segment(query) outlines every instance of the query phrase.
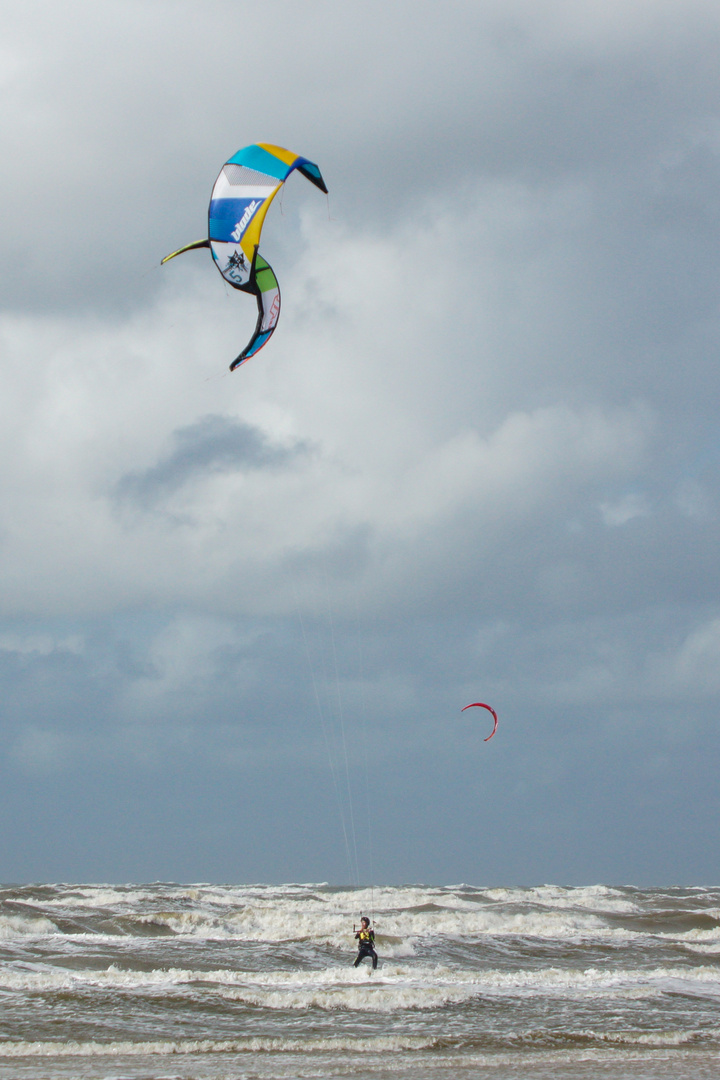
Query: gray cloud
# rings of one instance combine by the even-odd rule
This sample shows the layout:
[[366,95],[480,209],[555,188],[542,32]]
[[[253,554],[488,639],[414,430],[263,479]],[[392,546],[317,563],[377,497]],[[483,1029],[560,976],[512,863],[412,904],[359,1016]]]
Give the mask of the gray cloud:
[[280,468],[308,452],[307,443],[296,443],[289,448],[272,444],[262,431],[234,418],[220,415],[207,415],[172,434],[173,449],[156,464],[144,470],[131,472],[120,478],[115,487],[116,496],[145,508],[154,506],[162,499],[199,476],[236,471]]
[[[2,248],[4,306],[17,310],[130,310],[156,295],[164,276],[149,272],[168,251],[205,233],[208,194],[220,165],[238,145],[253,140],[245,117],[259,115],[276,140],[323,162],[336,212],[355,227],[386,229],[389,220],[417,212],[417,201],[430,193],[444,203],[478,180],[523,181],[533,188],[582,179],[619,193],[628,181],[648,190],[656,166],[703,130],[717,85],[717,25],[709,4],[628,5],[628,17],[603,18],[595,8],[570,10],[564,3],[458,3],[440,22],[432,4],[415,0],[411,15],[376,4],[346,11],[335,36],[327,31],[332,8],[323,3],[302,11],[288,0],[276,0],[273,9],[282,30],[268,37],[265,12],[216,1],[207,4],[200,19],[188,4],[157,3],[124,9],[77,3],[78,18],[71,29],[47,0],[37,0],[17,12],[7,11],[5,94],[24,108],[8,107],[2,127],[8,162],[0,187],[7,212]],[[317,194],[298,181],[287,193],[291,205],[312,204]],[[236,86],[237,39],[254,42],[243,59],[242,89]],[[284,247],[292,221],[270,230],[271,244]]]

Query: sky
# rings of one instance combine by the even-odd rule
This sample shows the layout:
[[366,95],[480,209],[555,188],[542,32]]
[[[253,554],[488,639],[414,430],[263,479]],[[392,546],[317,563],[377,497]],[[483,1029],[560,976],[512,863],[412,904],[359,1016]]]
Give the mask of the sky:
[[[720,10],[709,0],[406,0],[404,4],[221,0],[4,2],[0,66],[3,226],[0,239],[0,880],[538,884],[716,884],[720,812],[720,419]],[[319,164],[330,196],[293,174],[267,217],[261,249],[279,278],[284,308],[272,342],[234,374],[227,371],[256,324],[253,299],[228,289],[203,249],[159,267],[164,254],[206,236],[208,195],[224,160],[253,141],[281,144]],[[463,705],[488,701],[500,716],[493,740],[489,713]]]

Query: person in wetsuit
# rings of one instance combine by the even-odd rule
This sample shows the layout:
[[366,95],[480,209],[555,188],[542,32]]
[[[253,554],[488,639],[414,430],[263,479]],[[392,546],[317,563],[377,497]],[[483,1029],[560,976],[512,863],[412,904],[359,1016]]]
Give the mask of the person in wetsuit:
[[370,923],[368,917],[362,917],[360,930],[355,933],[355,937],[358,941],[358,955],[354,962],[354,967],[358,967],[362,960],[366,957],[372,958],[372,968],[374,971],[377,967],[378,958],[374,946],[374,930],[370,928]]

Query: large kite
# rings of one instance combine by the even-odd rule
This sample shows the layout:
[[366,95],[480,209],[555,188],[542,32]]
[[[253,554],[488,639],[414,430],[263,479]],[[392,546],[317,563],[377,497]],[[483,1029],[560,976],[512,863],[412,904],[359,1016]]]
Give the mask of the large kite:
[[275,273],[258,251],[260,235],[269,206],[291,172],[296,169],[326,194],[327,189],[317,165],[281,147],[269,144],[254,144],[240,150],[225,163],[213,187],[209,209],[208,238],[185,246],[162,259],[163,264],[181,253],[209,246],[216,266],[226,281],[235,288],[255,295],[258,307],[258,320],[250,342],[230,365],[232,371],[258,352],[267,342],[277,326],[280,309],[280,292]]

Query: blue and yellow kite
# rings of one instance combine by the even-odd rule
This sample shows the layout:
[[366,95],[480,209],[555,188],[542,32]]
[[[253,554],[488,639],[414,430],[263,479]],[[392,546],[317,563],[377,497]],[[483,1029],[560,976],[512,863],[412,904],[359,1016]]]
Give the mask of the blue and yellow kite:
[[240,150],[225,163],[213,187],[209,209],[208,238],[185,246],[165,257],[162,264],[184,252],[204,247],[210,248],[215,264],[225,280],[233,287],[256,296],[258,307],[258,319],[252,339],[229,367],[232,371],[258,352],[267,342],[277,326],[280,310],[280,291],[274,271],[258,252],[260,235],[269,206],[291,172],[296,169],[326,194],[327,189],[317,165],[280,147],[269,144],[254,144]]

